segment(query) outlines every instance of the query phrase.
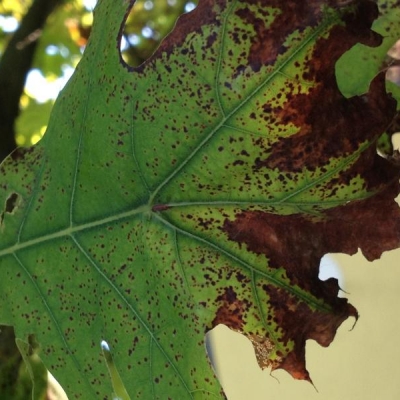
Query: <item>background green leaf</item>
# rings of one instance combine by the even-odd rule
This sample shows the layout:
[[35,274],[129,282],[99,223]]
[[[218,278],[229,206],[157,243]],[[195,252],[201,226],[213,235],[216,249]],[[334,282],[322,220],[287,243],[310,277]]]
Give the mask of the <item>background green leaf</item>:
[[336,67],[338,84],[341,91],[347,98],[356,95],[360,95],[368,91],[369,83],[377,73],[387,68],[387,52],[400,37],[400,25],[398,22],[400,18],[400,8],[395,0],[379,0],[379,6],[380,14],[378,19],[374,23],[372,27],[374,31],[382,35],[382,42],[377,48],[373,49],[361,43],[356,45],[339,59]]

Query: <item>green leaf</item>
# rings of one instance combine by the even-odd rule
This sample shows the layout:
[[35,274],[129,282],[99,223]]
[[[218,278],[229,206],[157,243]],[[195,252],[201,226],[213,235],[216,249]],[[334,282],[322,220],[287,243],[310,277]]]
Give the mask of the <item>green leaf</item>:
[[378,45],[374,50],[362,43],[356,45],[339,59],[336,67],[339,88],[346,97],[363,94],[368,91],[369,84],[376,74],[387,69],[387,52],[400,37],[400,25],[398,22],[400,18],[400,9],[394,0],[379,0],[380,11],[379,17],[374,23],[372,27],[374,32],[380,33],[381,37],[377,42]]
[[367,95],[346,99],[337,88],[334,66],[338,58],[360,40],[373,47],[380,39],[369,30],[377,14],[375,2],[361,1],[342,6],[330,2],[203,0],[193,12],[180,18],[175,28],[152,57],[139,68],[129,68],[120,58],[118,40],[131,3],[102,0],[96,8],[92,35],[81,63],[54,106],[46,135],[35,147],[13,153],[2,165],[0,183],[0,247],[1,323],[14,325],[19,339],[33,333],[41,346],[41,358],[72,398],[93,399],[107,398],[114,391],[100,344],[105,340],[112,349],[114,385],[119,375],[130,399],[218,399],[224,396],[205,355],[204,333],[221,323],[244,334],[252,341],[260,367],[283,368],[297,378],[311,380],[305,366],[305,341],[312,338],[325,347],[333,340],[337,328],[348,316],[358,317],[355,308],[337,296],[339,289],[336,279],[318,280],[319,259],[328,252],[355,253],[360,247],[368,259],[378,258],[383,251],[399,246],[400,212],[393,199],[399,192],[399,169],[376,154],[376,142],[396,113],[396,103],[385,91],[384,75],[374,77]]

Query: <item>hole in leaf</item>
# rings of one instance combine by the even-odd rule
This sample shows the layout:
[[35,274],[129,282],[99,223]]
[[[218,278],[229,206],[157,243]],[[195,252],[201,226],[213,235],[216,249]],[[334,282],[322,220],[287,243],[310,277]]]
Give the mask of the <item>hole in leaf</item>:
[[17,193],[14,192],[9,195],[5,202],[4,209],[4,210],[0,215],[0,227],[1,225],[2,227],[6,212],[8,214],[13,214],[13,213],[18,206],[19,201],[20,197]]
[[110,352],[110,348],[108,344],[105,340],[102,340],[101,343],[101,347],[103,351],[105,351]]
[[391,62],[389,67],[386,74],[386,79],[398,86],[400,86],[400,64],[399,66],[400,58],[400,40],[399,40],[388,50],[387,54],[393,61]]
[[344,288],[344,277],[339,264],[330,254],[325,254],[327,255],[323,256],[320,263],[319,276],[318,276],[320,280],[325,281],[331,278],[334,278],[338,280],[339,287],[342,289]]
[[400,40],[398,40],[388,51],[387,53],[391,58],[396,59],[400,59]]
[[197,6],[198,0],[137,0],[126,20],[120,43],[120,50],[123,61],[130,67],[137,67],[144,63],[154,52],[157,48],[162,40],[172,31],[178,17],[183,14],[191,11]]
[[398,86],[400,86],[400,66],[398,65],[391,67],[387,70],[386,77],[386,79]]
[[20,196],[16,193],[12,193],[7,199],[5,205],[5,212],[12,214],[16,208],[19,197]]
[[400,132],[397,132],[393,134],[391,138],[393,147],[393,150],[398,151],[400,151]]

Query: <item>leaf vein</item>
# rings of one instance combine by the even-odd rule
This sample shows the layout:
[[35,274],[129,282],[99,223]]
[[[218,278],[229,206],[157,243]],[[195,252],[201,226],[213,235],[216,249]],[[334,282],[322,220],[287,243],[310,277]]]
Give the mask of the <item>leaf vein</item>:
[[187,392],[190,393],[189,387],[178,369],[161,344],[156,338],[148,325],[144,319],[140,314],[128,300],[121,291],[103,271],[95,261],[79,242],[74,235],[70,235],[75,244],[81,252],[101,277],[116,294],[125,304],[145,330],[149,336],[151,341],[153,341],[164,357],[171,366],[179,379],[182,383]]
[[155,218],[158,220],[170,229],[176,230],[183,235],[188,237],[197,242],[199,242],[223,254],[233,261],[240,265],[249,271],[256,273],[276,286],[285,290],[308,304],[310,304],[316,308],[326,312],[331,312],[331,308],[320,300],[312,296],[304,294],[293,286],[288,285],[277,279],[272,275],[258,269],[251,265],[250,264],[209,240],[194,234],[175,225],[169,221],[157,214],[154,214]]
[[17,262],[31,282],[38,294],[51,319],[52,320],[59,335],[67,352],[76,368],[79,372],[81,377],[84,377],[85,384],[94,395],[97,396],[91,384],[87,379],[87,375],[83,373],[83,371],[71,348],[68,343],[57,319],[41,290],[31,274],[15,252],[13,255]]

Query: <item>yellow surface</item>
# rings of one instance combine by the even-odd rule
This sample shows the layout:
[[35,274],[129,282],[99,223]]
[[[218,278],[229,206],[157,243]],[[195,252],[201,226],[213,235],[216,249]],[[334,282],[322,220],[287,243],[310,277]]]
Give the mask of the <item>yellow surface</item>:
[[400,250],[384,253],[380,260],[370,263],[359,254],[351,256],[335,255],[344,277],[343,289],[348,293],[343,295],[359,310],[360,318],[354,329],[350,331],[355,319],[346,320],[339,329],[334,342],[326,349],[312,341],[308,341],[306,349],[307,366],[316,388],[306,382],[293,380],[285,371],[275,371],[271,377],[269,370],[261,371],[257,366],[251,344],[243,337],[222,326],[217,327],[211,334],[215,344],[214,354],[216,358],[218,373],[229,400],[306,400],[395,400],[400,399],[400,261]]

